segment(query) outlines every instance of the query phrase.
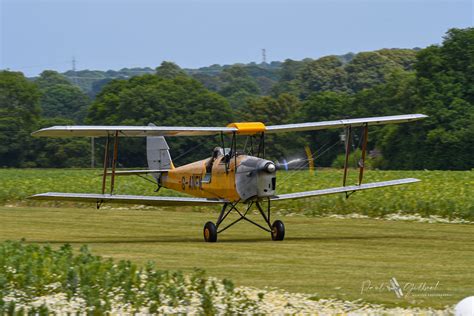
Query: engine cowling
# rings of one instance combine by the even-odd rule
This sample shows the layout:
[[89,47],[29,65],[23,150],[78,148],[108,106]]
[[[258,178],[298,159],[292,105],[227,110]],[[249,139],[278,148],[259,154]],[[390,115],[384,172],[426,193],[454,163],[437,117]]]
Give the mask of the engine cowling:
[[242,201],[246,201],[250,199],[270,197],[275,195],[276,189],[276,166],[272,161],[252,156],[248,156],[242,160],[238,167],[235,178],[237,191],[240,196]]

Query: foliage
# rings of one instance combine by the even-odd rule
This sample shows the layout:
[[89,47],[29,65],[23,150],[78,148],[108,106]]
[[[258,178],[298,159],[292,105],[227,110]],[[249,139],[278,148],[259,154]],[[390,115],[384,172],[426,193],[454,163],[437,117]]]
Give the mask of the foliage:
[[424,113],[431,116],[421,124],[406,126],[394,126],[387,128],[380,141],[380,145],[389,168],[407,169],[412,168],[447,169],[469,169],[473,167],[474,145],[474,100],[473,96],[474,52],[474,27],[462,30],[453,29],[448,32],[442,46],[431,46],[419,52],[415,66],[416,72],[416,78],[405,84],[401,94],[394,96],[399,99],[399,105],[404,111]]
[[[293,95],[289,94],[281,94],[276,98],[267,96],[248,99],[246,103],[241,109],[239,115],[239,120],[246,121],[255,121],[262,122],[266,125],[288,124],[293,122],[296,118],[296,113],[299,113],[301,105],[299,99]],[[301,135],[284,133],[279,135],[268,135],[265,137],[266,157],[276,159],[285,159],[296,151],[300,150],[304,147],[301,146],[303,139]]]
[[87,108],[90,103],[89,97],[78,87],[69,82],[63,75],[51,70],[47,70],[42,72],[35,82],[41,93],[40,104],[42,111],[42,117],[47,118],[60,117],[74,120],[77,123],[81,123],[86,115]]
[[70,85],[70,81],[64,76],[55,71],[51,70],[46,70],[41,73],[39,77],[34,80],[40,89],[46,89],[56,85]]
[[[343,92],[347,91],[348,78],[347,78],[348,74],[343,66],[343,63],[335,56],[328,56],[306,63],[305,65],[299,74],[299,79],[301,86],[301,95],[304,97],[314,92],[333,91],[338,91]],[[361,54],[359,54],[351,62],[351,63]]]
[[[352,98],[350,94],[327,91],[326,92],[314,93],[309,96],[302,104],[301,110],[299,113],[299,121],[303,122],[308,121],[330,121],[348,117],[350,115],[347,112],[352,102]],[[319,166],[330,166],[336,155],[344,150],[344,147],[340,140],[341,130],[324,130],[305,134],[305,143],[309,145],[316,153],[315,163]]]
[[69,81],[80,87],[82,91],[83,91],[91,97],[95,97],[100,91],[100,87],[103,86],[103,83],[116,79],[125,79],[146,74],[154,74],[155,70],[149,67],[143,68],[124,68],[117,71],[113,70],[104,71],[94,70],[85,70],[75,71],[71,70],[61,74],[68,78]]
[[21,73],[5,71],[0,71],[0,166],[20,166],[24,163],[27,153],[27,149],[30,143],[29,133],[33,131],[40,114],[39,101],[39,92],[35,84],[28,81]]
[[60,117],[64,118],[73,119],[76,123],[80,123],[84,120],[90,101],[87,95],[82,92],[79,88],[68,83],[69,84],[57,84],[41,89],[41,94],[40,102],[42,110],[42,116],[46,118]]
[[[32,140],[29,148],[26,166],[29,167],[52,168],[79,167],[86,167],[90,166],[90,138],[45,138],[43,137]],[[37,128],[48,127],[58,125],[72,125],[75,123],[68,119],[60,118],[47,118],[38,120]]]
[[243,105],[249,97],[255,96],[260,94],[259,88],[255,80],[251,77],[249,75],[244,67],[238,66],[233,66],[223,70],[221,74],[221,79],[222,83],[218,93],[229,99],[231,107],[234,109],[238,109],[243,106]]
[[55,250],[48,246],[41,247],[37,245],[6,241],[0,245],[0,312],[36,314],[48,313],[48,309],[60,297],[64,297],[66,301],[74,302],[72,313],[87,312],[95,314],[116,313],[151,313],[177,311],[198,311],[206,316],[216,313],[216,303],[225,304],[229,311],[232,311],[231,299],[236,308],[240,309],[242,305],[250,307],[256,303],[234,290],[234,286],[229,280],[219,281],[207,278],[202,270],[197,270],[190,275],[184,275],[181,271],[174,272],[157,270],[151,261],[144,268],[128,261],[115,262],[111,259],[105,259],[91,254],[87,246],[82,246],[76,255],[70,245],[66,244]]
[[[232,112],[226,100],[217,94],[207,90],[197,80],[184,76],[178,76],[172,79],[167,79],[152,75],[144,75],[125,80],[115,80],[106,85],[89,109],[87,121],[89,124],[110,125],[147,125],[151,122],[157,125],[168,126],[224,126],[232,121]],[[212,147],[196,146],[203,142],[203,138],[182,138],[176,139],[168,138],[173,155],[179,155],[193,148],[197,148],[185,158],[190,161],[205,157],[210,154]],[[120,161],[126,166],[144,166],[146,158],[143,139],[127,139],[121,143]],[[209,137],[204,140],[209,142]]]
[[[0,143],[0,165],[4,166],[15,167],[21,166],[26,167],[83,167],[88,165],[88,141],[84,139],[32,139],[29,133],[42,127],[61,124],[68,125],[74,124],[74,121],[62,118],[50,118],[46,119],[40,118],[40,105],[44,106],[45,102],[52,106],[53,102],[58,107],[49,109],[51,114],[57,114],[61,111],[72,110],[63,106],[63,101],[69,105],[75,104],[81,107],[74,112],[67,113],[60,113],[66,116],[72,116],[84,110],[87,105],[82,98],[84,94],[77,88],[64,81],[65,79],[55,72],[45,71],[40,78],[40,82],[31,83],[19,73],[5,72],[0,72],[0,105],[1,117],[0,122],[1,126]],[[38,86],[43,88],[39,90]]]
[[411,70],[415,62],[415,51],[404,49],[383,49],[378,51],[368,52],[363,52],[356,54],[349,54],[341,56],[326,56],[315,60],[307,59],[300,61],[295,61],[287,59],[282,65],[279,82],[273,88],[273,94],[279,94],[285,92],[300,95],[303,99],[313,93],[329,91],[348,93],[354,93],[386,82],[388,76],[395,71],[404,71]]
[[156,68],[156,75],[159,77],[166,79],[173,79],[179,76],[186,76],[186,74],[179,66],[172,62],[164,61],[163,61],[160,66]]
[[402,68],[402,67],[388,58],[376,52],[364,52],[358,54],[349,62],[345,68],[347,72],[347,84],[354,93],[364,89],[373,87],[378,84],[386,82],[386,76],[394,71]]
[[[353,167],[360,166],[359,162],[361,162],[362,156],[362,152],[359,148],[354,151],[351,151],[348,158],[348,165]],[[372,156],[367,152],[365,159],[365,170],[377,168],[381,164],[380,157]],[[332,164],[332,168],[336,168],[340,169],[344,168],[345,162],[345,154],[340,154],[333,160]]]

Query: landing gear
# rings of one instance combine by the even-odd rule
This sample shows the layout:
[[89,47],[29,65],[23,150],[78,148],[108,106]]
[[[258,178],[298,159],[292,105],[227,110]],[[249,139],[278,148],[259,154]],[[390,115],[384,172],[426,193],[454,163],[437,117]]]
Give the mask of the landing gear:
[[[236,207],[238,201],[234,203],[225,203],[223,206],[216,224],[210,221],[205,224],[204,229],[204,240],[207,242],[217,242],[217,234],[218,234],[223,232],[241,220],[247,221],[265,231],[270,232],[272,240],[277,241],[283,240],[285,235],[285,228],[283,222],[279,220],[274,221],[272,226],[270,222],[270,201],[268,198],[267,203],[267,208],[266,213],[261,206],[262,201],[252,201],[247,204],[245,212],[239,211]],[[248,218],[247,214],[254,204],[264,220],[267,227],[265,227]],[[240,217],[221,229],[219,227],[225,219],[232,211],[235,211]]]
[[277,241],[281,241],[284,239],[285,233],[285,228],[283,222],[279,220],[276,220],[273,224],[271,234],[272,240]]
[[208,242],[216,242],[217,240],[217,228],[215,224],[212,222],[210,221],[205,224],[203,232],[205,241]]

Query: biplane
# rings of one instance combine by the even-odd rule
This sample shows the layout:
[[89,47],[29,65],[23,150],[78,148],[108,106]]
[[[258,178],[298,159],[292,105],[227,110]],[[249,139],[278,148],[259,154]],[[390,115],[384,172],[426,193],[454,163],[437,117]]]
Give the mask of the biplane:
[[[409,178],[363,184],[363,179],[369,126],[409,122],[422,119],[428,116],[421,114],[402,115],[349,119],[329,121],[267,126],[260,122],[250,122],[232,123],[224,127],[178,127],[147,125],[149,126],[56,126],[42,129],[32,133],[33,136],[62,137],[106,137],[102,181],[102,190],[100,194],[68,193],[51,192],[33,195],[30,199],[89,202],[96,203],[98,209],[102,203],[138,204],[157,206],[203,206],[222,205],[216,223],[209,221],[204,226],[203,233],[205,242],[217,242],[217,236],[238,222],[244,220],[271,234],[272,240],[281,241],[285,235],[285,227],[282,221],[276,219],[272,224],[270,208],[272,203],[292,199],[300,199],[339,193],[349,194],[357,191],[413,183],[420,180]],[[277,193],[277,165],[272,161],[265,158],[265,135],[278,133],[311,131],[336,128],[345,129],[345,161],[342,186],[302,192],[281,194]],[[220,135],[220,146],[214,148],[211,157],[178,167],[174,166],[165,137],[204,136]],[[149,174],[159,188],[163,187],[187,194],[190,197],[118,195],[114,194],[115,176],[140,175]],[[140,170],[117,170],[119,139],[123,137],[146,137],[146,146],[148,169]],[[359,170],[358,185],[346,185],[350,149],[349,140],[355,128],[361,128],[363,132],[361,158],[359,162]],[[251,207],[255,207],[265,221],[263,225],[249,218]],[[245,147],[252,149],[242,152],[237,149],[237,137],[245,136]],[[235,212],[238,218],[224,226],[224,221],[231,212]],[[108,177],[110,177],[110,191],[106,190]],[[109,158],[109,151],[113,141],[113,154]]]

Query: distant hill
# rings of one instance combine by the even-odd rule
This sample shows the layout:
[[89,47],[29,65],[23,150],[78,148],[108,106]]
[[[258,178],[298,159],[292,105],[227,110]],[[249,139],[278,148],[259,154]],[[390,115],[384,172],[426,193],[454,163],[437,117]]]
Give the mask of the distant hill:
[[[138,68],[125,68],[118,70],[110,70],[106,71],[92,70],[69,71],[62,73],[70,82],[80,87],[84,92],[93,97],[98,93],[107,82],[116,79],[126,79],[134,76],[146,74],[153,74],[156,70],[150,67]],[[216,64],[195,69],[189,68],[182,69],[190,75],[201,81],[206,85],[205,80],[200,80],[202,78],[218,76],[224,69],[234,66],[241,66],[245,68],[251,77],[255,78],[259,83],[263,79],[272,81],[269,83],[274,83],[278,81],[280,77],[280,72],[283,62],[279,61],[273,61],[269,63],[260,63],[258,64],[254,62],[246,64],[242,63],[238,63],[230,65],[222,65]],[[353,53],[348,53],[344,55],[336,56],[344,63],[349,62],[355,54]],[[307,61],[312,60],[308,58]]]
[[[208,89],[217,91],[219,87],[215,85],[219,80],[219,75],[226,69],[235,66],[240,66],[246,69],[248,75],[254,79],[259,87],[262,95],[268,94],[271,88],[275,84],[280,80],[282,67],[285,63],[282,61],[273,61],[269,63],[239,63],[228,65],[223,65],[215,64],[208,66],[195,69],[187,68],[183,69],[186,73],[203,83]],[[105,71],[95,70],[86,70],[74,71],[70,70],[62,73],[70,82],[79,87],[86,93],[93,98],[100,92],[103,86],[112,80],[117,79],[127,79],[131,77],[146,74],[151,74],[155,73],[155,68],[147,67],[141,68],[137,67],[135,68],[125,68],[118,70],[109,70]],[[344,64],[348,63],[357,55],[351,52],[350,53],[335,56]],[[307,58],[301,61],[297,61],[297,63],[307,63],[316,59]],[[399,49],[390,49],[390,51],[396,51]],[[412,50],[418,50],[417,48]]]

